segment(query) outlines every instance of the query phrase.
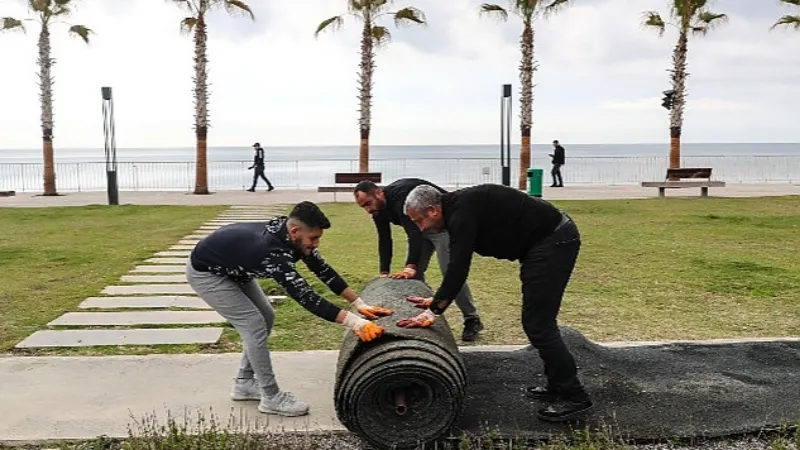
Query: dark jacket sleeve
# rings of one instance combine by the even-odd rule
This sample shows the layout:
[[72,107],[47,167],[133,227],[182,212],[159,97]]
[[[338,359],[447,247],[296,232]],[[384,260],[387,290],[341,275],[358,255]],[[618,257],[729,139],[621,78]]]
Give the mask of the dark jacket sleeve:
[[263,273],[267,276],[272,278],[294,299],[304,308],[315,315],[327,321],[334,322],[341,309],[317,294],[304,278],[297,272],[295,263],[288,254],[276,252],[269,255],[262,264]]
[[393,244],[389,219],[384,213],[373,215],[373,220],[376,226],[378,236],[379,268],[380,272],[384,273],[388,273],[390,269],[393,252]]
[[331,291],[337,295],[340,295],[349,286],[344,280],[323,258],[317,249],[314,249],[310,256],[305,256],[302,260],[311,271],[324,283],[328,286]]
[[412,264],[416,267],[419,263],[423,245],[423,234],[417,225],[405,214],[401,214],[401,224],[404,229],[408,239],[408,251],[406,261],[406,265]]
[[436,314],[442,314],[460,291],[467,280],[469,274],[477,231],[476,216],[469,206],[463,206],[461,210],[454,213],[452,217],[448,219],[450,240],[449,244],[450,258],[442,283],[433,298],[433,303],[430,309]]

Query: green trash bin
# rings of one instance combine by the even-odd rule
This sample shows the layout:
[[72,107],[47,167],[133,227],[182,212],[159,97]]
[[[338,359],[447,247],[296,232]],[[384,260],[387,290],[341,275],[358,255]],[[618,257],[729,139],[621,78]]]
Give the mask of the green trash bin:
[[528,195],[531,196],[541,197],[542,195],[543,169],[534,168],[530,168],[527,170],[528,178]]

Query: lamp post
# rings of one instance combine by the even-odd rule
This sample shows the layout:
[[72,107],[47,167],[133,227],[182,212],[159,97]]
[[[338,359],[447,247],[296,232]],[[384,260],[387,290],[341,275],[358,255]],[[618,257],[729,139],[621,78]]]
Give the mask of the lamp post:
[[109,205],[119,205],[119,200],[117,174],[117,162],[115,136],[114,119],[112,91],[112,87],[102,87],[103,111],[104,127],[103,127],[105,142],[105,156],[107,180],[107,189]]
[[504,84],[503,87],[501,101],[501,134],[500,153],[502,180],[502,184],[506,186],[510,186],[510,175],[511,153],[510,146],[511,124],[511,84]]

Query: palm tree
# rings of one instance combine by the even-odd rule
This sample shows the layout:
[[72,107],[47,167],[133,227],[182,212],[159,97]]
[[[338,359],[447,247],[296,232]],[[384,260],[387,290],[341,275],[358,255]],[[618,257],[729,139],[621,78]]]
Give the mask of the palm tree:
[[[771,28],[773,29],[779,26],[793,27],[794,28],[800,30],[800,15],[785,15],[778,20]],[[779,0],[783,3],[800,7],[800,0]]]
[[181,32],[188,34],[193,32],[193,38],[195,46],[195,75],[194,79],[195,85],[194,93],[195,111],[196,157],[196,169],[194,194],[209,194],[207,171],[207,133],[209,125],[208,102],[207,42],[208,38],[206,16],[210,11],[221,8],[231,15],[242,13],[254,20],[254,16],[249,5],[239,0],[166,0],[177,5],[189,12],[190,16],[181,21]]
[[496,4],[481,4],[480,9],[480,14],[488,14],[507,22],[509,10],[521,19],[523,26],[520,43],[521,49],[520,80],[521,85],[520,102],[520,124],[521,132],[519,189],[525,190],[527,186],[527,170],[530,165],[530,153],[531,149],[530,138],[532,123],[533,86],[533,73],[536,69],[533,62],[534,54],[534,20],[540,16],[547,16],[556,12],[562,7],[567,5],[571,0],[512,0],[508,10]]
[[[388,15],[393,17],[395,26],[400,27],[404,25],[417,24],[421,25],[426,23],[425,14],[420,10],[413,7],[407,7],[394,11],[388,11],[392,0],[348,0],[348,15],[352,15],[362,22],[361,49],[361,57],[359,79],[360,86],[359,90],[360,112],[359,124],[360,132],[359,171],[363,173],[369,171],[369,138],[371,127],[371,108],[375,50],[391,41],[391,34],[387,27],[375,24],[382,17]],[[319,24],[314,34],[315,38],[326,29],[337,29],[341,27],[344,21],[344,14],[326,19]]]
[[670,149],[669,168],[675,168],[680,167],[680,143],[686,97],[687,58],[689,35],[704,36],[717,25],[728,20],[728,15],[710,12],[707,8],[709,0],[670,0],[670,15],[675,22],[665,22],[659,13],[654,11],[645,11],[643,25],[655,29],[662,37],[668,24],[678,29],[678,40],[673,52],[673,63],[674,67],[671,71],[672,93],[672,104],[670,108]]
[[[8,31],[13,30],[26,31],[25,21],[38,22],[40,29],[38,44],[38,57],[41,112],[41,123],[43,143],[44,188],[43,195],[48,196],[57,196],[53,143],[53,131],[54,127],[53,110],[53,78],[51,70],[55,61],[51,56],[51,43],[50,26],[71,15],[75,1],[71,0],[28,0],[27,5],[35,18],[21,20],[10,17],[3,17],[0,26],[0,31]],[[69,25],[68,34],[81,38],[85,43],[89,44],[89,35],[94,32],[82,25]]]

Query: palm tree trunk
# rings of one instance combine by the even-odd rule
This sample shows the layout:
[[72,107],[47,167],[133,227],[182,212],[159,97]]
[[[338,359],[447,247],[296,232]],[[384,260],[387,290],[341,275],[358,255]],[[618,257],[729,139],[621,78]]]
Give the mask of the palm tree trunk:
[[52,135],[53,131],[53,111],[52,104],[53,100],[52,91],[53,80],[51,73],[51,68],[54,62],[51,58],[51,48],[48,24],[43,22],[41,28],[38,44],[39,55],[37,63],[41,69],[39,74],[40,82],[41,123],[43,143],[44,189],[43,196],[54,196],[58,195],[56,188],[53,143]]
[[674,92],[672,108],[670,112],[670,149],[669,168],[680,168],[681,136],[685,103],[686,76],[688,45],[688,33],[686,29],[682,29],[680,33],[678,42],[674,50],[673,59],[674,67],[672,79]]
[[361,43],[361,58],[359,79],[360,83],[360,91],[359,95],[360,105],[360,118],[359,122],[360,128],[359,171],[362,173],[369,171],[369,138],[371,126],[371,105],[373,72],[375,67],[374,62],[374,55],[371,20],[364,20],[364,26]]
[[194,30],[195,52],[195,110],[196,154],[196,178],[194,194],[202,195],[209,194],[207,175],[207,146],[208,112],[207,58],[206,54],[207,46],[207,27],[201,14]]
[[533,81],[533,74],[534,34],[530,20],[526,20],[523,32],[521,38],[521,47],[522,59],[520,69],[521,93],[520,103],[521,107],[520,118],[521,135],[520,158],[519,189],[524,190],[527,188],[527,171],[530,166],[531,156],[531,151],[530,136],[532,124]]

